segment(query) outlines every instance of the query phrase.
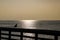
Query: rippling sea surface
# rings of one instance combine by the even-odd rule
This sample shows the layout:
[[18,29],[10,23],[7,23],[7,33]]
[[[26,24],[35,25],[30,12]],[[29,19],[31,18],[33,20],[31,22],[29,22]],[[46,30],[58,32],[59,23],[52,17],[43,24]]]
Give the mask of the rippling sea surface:
[[[19,20],[19,24],[18,22],[17,28],[21,28],[30,29],[42,29],[55,30],[60,30],[60,21],[43,21],[31,20],[21,20],[20,22]],[[54,38],[54,36],[46,35],[38,34],[38,37],[45,38],[55,39]],[[35,35],[36,34],[30,33],[23,33],[24,35],[34,37]],[[27,38],[22,38],[25,40],[33,40],[35,39]],[[12,38],[20,40],[19,39],[21,38],[17,37],[13,37],[12,35]],[[16,34],[20,35],[20,33],[14,32],[12,32],[12,34]],[[11,23],[10,25],[11,26],[15,25],[14,24],[13,23],[17,23],[15,22]],[[4,32],[4,33],[8,33],[6,30],[5,32],[3,30],[2,33]],[[7,37],[9,36],[1,35]],[[8,20],[7,25],[9,22]],[[13,24],[13,25],[11,25],[11,24]],[[2,26],[1,24],[0,26]],[[7,26],[9,26],[8,24]],[[59,39],[60,40],[60,36]],[[0,21],[0,23],[1,23],[1,22]],[[3,24],[3,26],[4,26],[4,25]],[[5,26],[6,26],[6,25],[5,24]]]

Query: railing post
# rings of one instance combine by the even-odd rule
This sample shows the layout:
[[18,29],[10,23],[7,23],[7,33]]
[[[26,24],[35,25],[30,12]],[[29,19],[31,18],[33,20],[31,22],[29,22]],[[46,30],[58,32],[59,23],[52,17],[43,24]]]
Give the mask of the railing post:
[[38,40],[38,33],[35,33],[35,40]]
[[9,40],[11,40],[11,31],[9,31]]
[[21,35],[20,40],[23,40],[23,32],[21,32]]
[[54,37],[54,40],[58,40],[58,36],[56,34]]
[[1,40],[1,28],[0,30],[0,40]]

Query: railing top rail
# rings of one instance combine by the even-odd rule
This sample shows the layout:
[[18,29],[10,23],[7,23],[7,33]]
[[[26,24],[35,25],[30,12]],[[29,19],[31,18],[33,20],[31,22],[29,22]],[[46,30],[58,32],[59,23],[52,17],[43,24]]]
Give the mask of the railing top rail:
[[12,31],[17,32],[22,32],[33,33],[42,34],[51,35],[55,35],[60,36],[60,31],[53,30],[49,30],[37,29],[29,29],[17,28],[12,28],[4,27],[0,27],[0,30],[9,31],[10,31],[14,32]]

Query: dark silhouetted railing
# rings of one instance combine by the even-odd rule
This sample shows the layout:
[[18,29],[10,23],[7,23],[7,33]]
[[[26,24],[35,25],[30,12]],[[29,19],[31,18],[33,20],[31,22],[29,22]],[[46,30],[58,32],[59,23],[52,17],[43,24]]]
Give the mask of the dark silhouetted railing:
[[[34,29],[28,29],[16,28],[12,28],[4,27],[0,27],[0,35],[0,40],[2,39],[11,40],[18,40],[16,39],[12,39],[11,36],[21,37],[20,38],[20,40],[23,40],[23,37],[30,38],[34,39],[35,40],[39,40],[37,39],[41,40],[39,39],[44,40],[58,40],[58,36],[60,36],[60,31],[47,30]],[[53,35],[54,37],[54,39],[41,38],[38,37],[38,34],[42,34],[49,35]],[[34,33],[35,35],[35,37],[27,36],[23,35],[23,33]],[[11,34],[11,32],[18,32],[22,35]],[[8,31],[10,33],[6,34],[8,33],[1,33],[1,31]],[[2,35],[8,35],[8,38],[2,37],[1,36]]]

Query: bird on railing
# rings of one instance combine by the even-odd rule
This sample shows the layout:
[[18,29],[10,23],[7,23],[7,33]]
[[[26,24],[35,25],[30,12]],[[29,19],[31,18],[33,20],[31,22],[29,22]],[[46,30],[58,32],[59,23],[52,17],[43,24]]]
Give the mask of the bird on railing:
[[17,23],[16,25],[13,27],[17,27]]

